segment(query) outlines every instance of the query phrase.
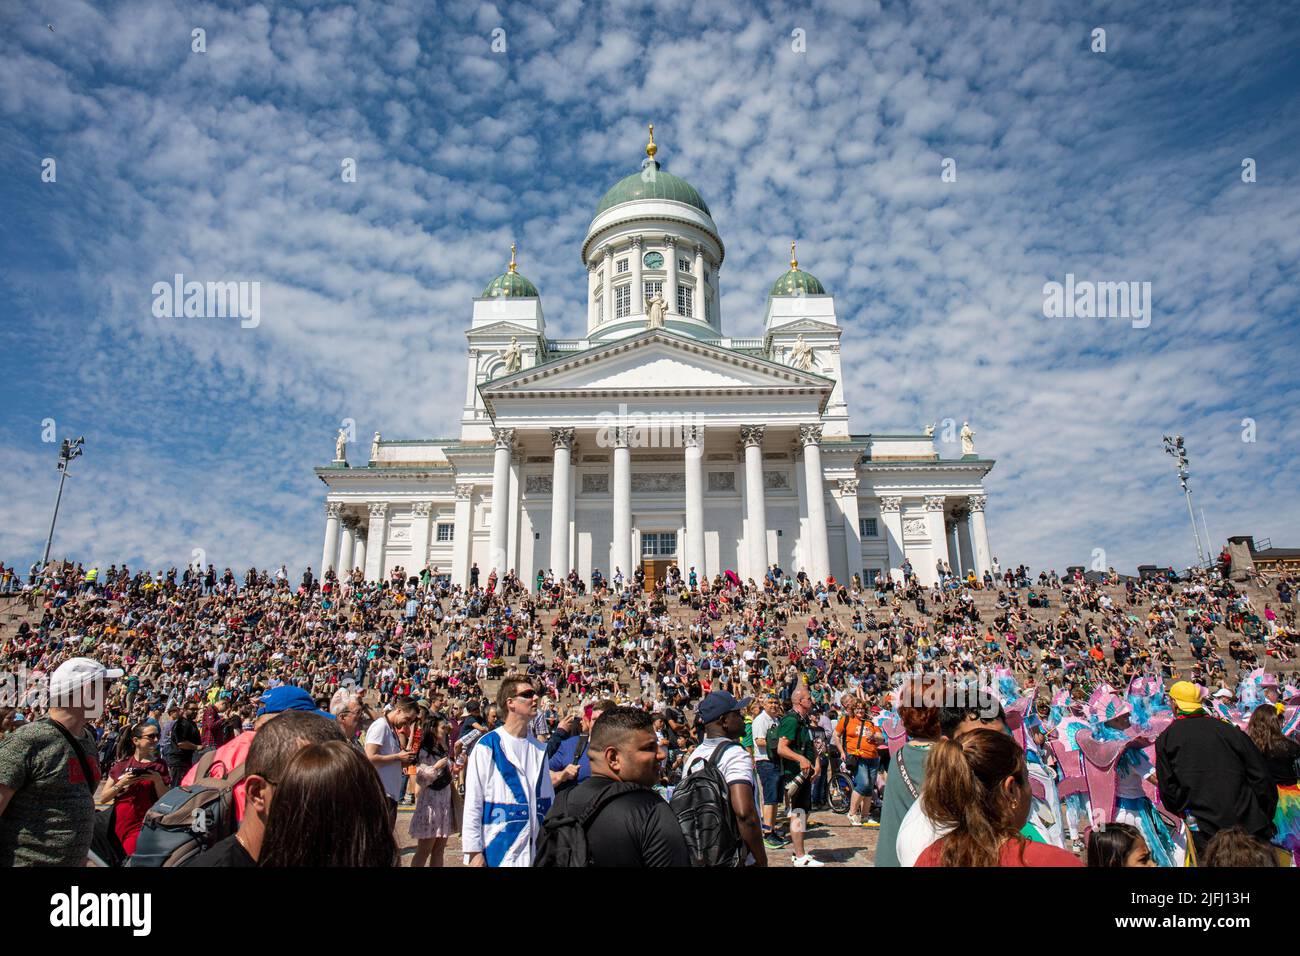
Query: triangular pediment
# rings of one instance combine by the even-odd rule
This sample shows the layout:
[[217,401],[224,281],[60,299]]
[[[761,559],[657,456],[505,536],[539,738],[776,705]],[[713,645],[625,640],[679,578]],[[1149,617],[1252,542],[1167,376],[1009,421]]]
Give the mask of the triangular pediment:
[[511,335],[530,338],[538,338],[537,329],[503,320],[489,325],[471,329],[466,333],[467,337]]
[[657,329],[505,377],[481,387],[485,396],[557,391],[590,390],[594,391],[720,389],[830,389],[833,383],[824,377],[742,353]]
[[806,332],[839,334],[842,330],[839,326],[809,318],[805,318],[774,326],[768,330],[768,335],[790,332]]

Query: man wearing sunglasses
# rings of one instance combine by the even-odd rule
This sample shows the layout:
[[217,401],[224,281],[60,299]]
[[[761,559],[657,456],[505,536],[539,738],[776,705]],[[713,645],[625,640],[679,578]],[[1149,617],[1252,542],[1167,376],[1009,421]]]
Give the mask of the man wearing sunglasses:
[[504,678],[497,695],[497,707],[505,722],[481,737],[470,750],[466,771],[462,843],[468,866],[531,866],[537,836],[554,796],[544,745],[528,732],[538,707],[538,691],[527,675],[512,674]]

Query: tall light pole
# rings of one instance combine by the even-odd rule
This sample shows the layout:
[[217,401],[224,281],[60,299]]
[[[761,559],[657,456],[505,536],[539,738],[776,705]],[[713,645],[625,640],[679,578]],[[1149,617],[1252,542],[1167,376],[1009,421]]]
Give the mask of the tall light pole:
[[61,445],[57,467],[61,474],[57,496],[48,536],[41,564],[42,568],[47,567],[63,488],[68,473],[67,467],[70,462],[83,454],[84,437],[79,437],[72,441],[64,439]]
[[1194,535],[1198,560],[1198,566],[1204,566],[1205,559],[1200,536],[1192,506],[1190,489],[1188,485],[1189,474],[1187,457],[1183,437],[1180,435],[1172,437],[1165,435],[1163,439],[1166,453],[1175,458],[1178,464],[1178,472],[1182,488],[1185,494]]

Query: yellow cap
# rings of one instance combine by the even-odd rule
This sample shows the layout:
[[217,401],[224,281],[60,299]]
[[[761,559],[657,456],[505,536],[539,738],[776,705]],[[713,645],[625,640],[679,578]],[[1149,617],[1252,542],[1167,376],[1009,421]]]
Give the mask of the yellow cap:
[[1192,712],[1201,708],[1201,693],[1199,688],[1194,684],[1188,681],[1178,681],[1171,686],[1169,694],[1174,703],[1181,712]]

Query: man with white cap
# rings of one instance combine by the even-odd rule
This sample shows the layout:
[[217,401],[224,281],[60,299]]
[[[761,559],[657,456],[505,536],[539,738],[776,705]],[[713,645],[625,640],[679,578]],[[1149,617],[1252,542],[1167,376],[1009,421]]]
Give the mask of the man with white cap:
[[0,741],[0,868],[15,866],[84,866],[93,837],[95,812],[93,794],[102,775],[97,762],[95,738],[87,723],[100,715],[108,681],[122,676],[123,670],[106,668],[95,659],[80,657],[63,662],[52,674],[49,685],[50,707],[47,717],[29,723]]

